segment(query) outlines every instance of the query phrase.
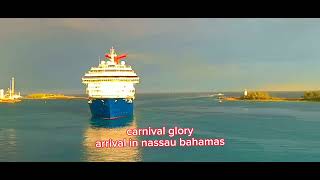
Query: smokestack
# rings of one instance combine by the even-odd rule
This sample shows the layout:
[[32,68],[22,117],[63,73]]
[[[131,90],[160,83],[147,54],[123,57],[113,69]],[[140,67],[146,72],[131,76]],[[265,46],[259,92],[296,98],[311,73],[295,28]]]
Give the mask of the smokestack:
[[11,86],[12,90],[11,88],[12,94],[13,96],[15,92],[14,93],[15,89],[15,86],[14,77],[12,77],[12,83],[11,81],[12,85]]

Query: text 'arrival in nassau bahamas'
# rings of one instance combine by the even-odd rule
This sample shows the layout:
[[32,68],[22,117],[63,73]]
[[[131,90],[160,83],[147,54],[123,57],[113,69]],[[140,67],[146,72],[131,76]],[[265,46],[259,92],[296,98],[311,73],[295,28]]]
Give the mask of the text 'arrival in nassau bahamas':
[[[177,127],[166,129],[166,127],[159,128],[155,128],[147,127],[149,128],[131,129],[127,129],[126,134],[129,138],[117,139],[98,140],[95,144],[96,148],[112,148],[131,147],[135,147],[139,146],[144,147],[173,147],[180,146],[184,147],[197,146],[225,146],[225,138],[206,138],[202,139],[192,137],[194,133],[194,128],[181,128]],[[170,139],[141,140],[140,142],[130,137],[141,136],[154,136],[165,137],[167,134]],[[187,136],[186,140],[180,137],[178,140],[173,138],[178,136]]]

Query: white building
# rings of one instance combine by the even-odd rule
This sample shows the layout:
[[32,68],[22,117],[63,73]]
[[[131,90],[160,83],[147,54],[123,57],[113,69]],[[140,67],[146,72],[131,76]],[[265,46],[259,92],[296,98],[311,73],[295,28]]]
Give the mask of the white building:
[[244,96],[247,96],[248,93],[246,89],[244,91]]
[[6,93],[5,92],[3,89],[0,89],[0,99],[18,99],[22,97],[20,94],[20,91],[17,95],[15,89],[15,81],[13,76],[10,82],[10,89],[9,87]]
[[0,89],[0,99],[3,99],[4,97],[4,89]]

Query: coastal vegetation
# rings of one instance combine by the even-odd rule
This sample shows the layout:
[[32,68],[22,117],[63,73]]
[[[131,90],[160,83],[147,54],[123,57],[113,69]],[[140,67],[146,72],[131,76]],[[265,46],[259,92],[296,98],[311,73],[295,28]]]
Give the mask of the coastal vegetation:
[[303,100],[304,99],[308,101],[320,101],[320,91],[308,91],[304,92]]
[[244,95],[240,97],[240,99],[247,100],[268,100],[275,99],[275,98],[270,96],[268,92],[258,91],[251,91],[253,92],[248,92],[246,96],[244,96]]
[[35,94],[31,94],[24,97],[24,99],[68,99],[81,98],[79,97],[72,96],[68,96],[61,94],[49,94],[41,93],[37,93]]
[[[262,91],[250,91],[252,92],[247,92],[247,94],[239,97],[225,97],[224,100],[231,101],[239,101],[239,100],[254,101],[274,102],[287,101],[303,101],[306,99],[302,98],[293,98],[275,97],[271,96],[268,92]],[[320,96],[320,93],[319,94]]]

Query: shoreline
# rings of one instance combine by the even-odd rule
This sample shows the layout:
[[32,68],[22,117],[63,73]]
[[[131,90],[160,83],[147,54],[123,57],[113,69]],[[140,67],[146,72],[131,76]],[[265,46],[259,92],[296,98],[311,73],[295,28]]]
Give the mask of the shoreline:
[[67,100],[82,99],[88,99],[85,97],[41,97],[37,98],[31,97],[27,97],[23,98],[20,99],[24,100]]
[[318,102],[316,101],[306,100],[302,98],[281,98],[265,99],[242,99],[239,97],[224,97],[226,98],[222,98],[222,100],[229,101],[239,101],[256,102]]
[[23,101],[19,99],[0,99],[0,104],[3,103],[17,103]]
[[62,100],[79,99],[87,99],[86,97],[74,96],[69,96],[62,94],[50,94],[44,93],[41,93],[37,94],[31,94],[21,98],[21,99],[26,100]]

